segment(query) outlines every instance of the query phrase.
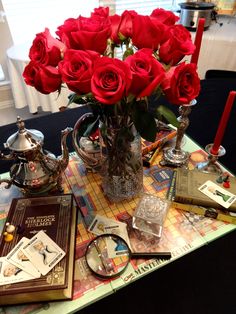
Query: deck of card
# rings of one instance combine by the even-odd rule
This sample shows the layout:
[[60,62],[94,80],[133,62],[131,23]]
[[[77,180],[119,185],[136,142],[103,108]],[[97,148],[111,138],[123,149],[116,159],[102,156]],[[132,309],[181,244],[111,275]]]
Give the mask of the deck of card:
[[46,275],[65,255],[65,253],[45,232],[41,230],[34,236],[30,239],[23,237],[11,251],[4,257],[0,257],[0,285],[11,284],[19,282],[38,278],[42,275]]

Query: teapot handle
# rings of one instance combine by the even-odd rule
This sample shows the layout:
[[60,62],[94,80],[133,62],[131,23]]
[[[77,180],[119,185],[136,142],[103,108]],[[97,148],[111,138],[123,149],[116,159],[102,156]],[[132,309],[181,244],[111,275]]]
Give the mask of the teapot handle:
[[[82,124],[83,124],[86,119],[90,119],[95,116],[90,112],[86,113],[79,118],[75,124],[73,129],[72,136],[72,143],[75,150],[78,155],[82,160],[85,164],[86,168],[93,171],[97,171],[100,167],[101,161],[100,147],[99,144],[95,147],[92,142],[87,138],[79,136],[78,132]],[[90,147],[86,149],[81,144],[82,140],[84,140],[85,145],[87,140],[87,145],[91,146]]]
[[0,177],[0,186],[2,183],[6,183],[8,184],[4,187],[7,189],[9,189],[13,183],[13,179],[1,179]]

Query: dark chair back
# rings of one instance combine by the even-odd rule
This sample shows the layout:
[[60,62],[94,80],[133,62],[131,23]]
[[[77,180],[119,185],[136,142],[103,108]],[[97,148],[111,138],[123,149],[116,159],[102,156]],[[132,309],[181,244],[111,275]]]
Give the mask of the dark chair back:
[[209,70],[207,70],[205,75],[205,79],[209,79],[224,78],[235,78],[236,80],[236,71],[223,70],[211,69]]

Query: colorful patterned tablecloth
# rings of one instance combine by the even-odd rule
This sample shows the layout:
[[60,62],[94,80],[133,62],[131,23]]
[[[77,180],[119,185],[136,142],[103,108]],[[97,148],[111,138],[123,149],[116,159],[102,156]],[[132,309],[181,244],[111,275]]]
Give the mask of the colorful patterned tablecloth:
[[[81,211],[78,218],[74,283],[74,294],[73,301],[32,304],[0,308],[0,312],[11,314],[30,313],[71,313],[84,307],[100,299],[113,293],[117,290],[151,272],[152,272],[165,265],[172,262],[190,252],[231,231],[235,230],[236,226],[217,220],[178,210],[171,206],[165,221],[162,238],[158,241],[153,239],[144,238],[134,229],[130,228],[132,221],[132,216],[139,200],[139,197],[116,204],[109,201],[102,191],[101,180],[100,176],[96,173],[88,172],[80,159],[75,154],[71,154],[69,164],[65,172],[64,183],[64,191],[73,193]],[[166,251],[171,251],[172,255],[171,260],[160,260],[156,259],[142,260],[132,260],[126,270],[119,278],[103,281],[96,278],[92,275],[87,266],[85,261],[84,254],[87,244],[95,236],[87,231],[87,227],[93,216],[97,213],[104,216],[122,221],[127,223],[128,231],[131,245],[133,251],[143,251],[147,250]],[[165,198],[173,172],[172,168],[160,168],[159,163],[161,156],[159,156],[152,167],[144,169],[144,188],[145,192],[151,193],[159,196]],[[192,153],[189,164],[190,169],[194,168],[196,163],[206,158],[205,153],[198,149],[200,148],[188,139],[186,145]],[[5,200],[0,206],[0,229],[6,217],[10,203]],[[18,189],[13,188],[16,194]],[[0,192],[3,195],[3,188]]]

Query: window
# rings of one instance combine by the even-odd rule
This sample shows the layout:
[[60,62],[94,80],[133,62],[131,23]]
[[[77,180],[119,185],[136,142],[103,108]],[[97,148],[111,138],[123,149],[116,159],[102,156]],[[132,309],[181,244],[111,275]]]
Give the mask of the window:
[[125,10],[135,10],[140,14],[149,15],[153,9],[160,7],[167,9],[172,9],[175,4],[181,0],[145,0],[145,2],[142,0],[93,0],[86,1],[82,0],[2,0],[3,7],[6,14],[7,19],[14,43],[14,44],[18,44],[31,41],[34,39],[36,33],[44,31],[45,27],[48,27],[53,35],[59,25],[63,24],[64,20],[70,17],[76,18],[80,15],[89,16],[91,11],[100,5],[105,6],[109,5],[111,14],[115,13],[120,14]]
[[30,41],[34,39],[36,33],[44,31],[45,27],[48,27],[53,35],[59,25],[63,24],[64,20],[70,17],[78,17],[79,15],[88,16],[93,9],[99,6],[99,0],[92,0],[86,1],[86,6],[84,0],[2,0],[3,7],[6,14],[7,19],[13,40],[14,44],[18,44]]

